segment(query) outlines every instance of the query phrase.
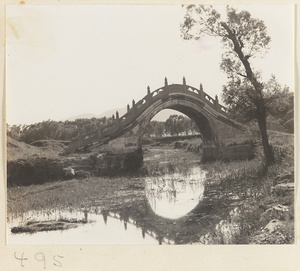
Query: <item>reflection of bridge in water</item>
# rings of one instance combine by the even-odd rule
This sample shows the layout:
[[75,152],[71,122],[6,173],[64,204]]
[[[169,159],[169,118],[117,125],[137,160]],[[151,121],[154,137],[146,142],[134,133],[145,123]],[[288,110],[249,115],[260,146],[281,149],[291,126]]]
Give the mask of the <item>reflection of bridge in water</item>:
[[102,211],[102,215],[105,223],[106,225],[109,217],[116,219],[119,219],[124,225],[124,230],[127,230],[127,225],[128,223],[136,227],[141,229],[141,233],[144,240],[146,236],[146,234],[157,240],[160,245],[164,244],[162,243],[168,244],[170,245],[175,244],[175,240],[173,240],[167,237],[165,237],[161,234],[155,232],[157,231],[153,228],[149,227],[144,223],[139,220],[136,220],[129,216],[127,212],[121,211],[119,214],[118,212]]
[[157,177],[150,177],[146,178],[146,196],[153,211],[160,216],[171,219],[176,219],[185,215],[194,209],[203,197],[204,191],[204,183],[206,172],[200,169],[200,167],[194,167],[184,174],[170,174]]
[[[191,175],[183,185],[182,179],[178,178],[177,180],[173,179],[173,193],[165,193],[170,187],[164,185],[164,178],[154,180],[146,181],[145,195],[145,199],[138,199],[128,202],[125,207],[105,210],[101,211],[105,224],[109,227],[109,217],[120,220],[123,224],[124,230],[127,230],[128,223],[141,230],[141,234],[144,239],[147,234],[158,241],[159,244],[186,244],[199,241],[199,236],[205,235],[209,230],[220,221],[221,217],[215,214],[221,213],[219,209],[215,210],[211,205],[211,195],[205,197],[203,180],[205,174]],[[157,205],[161,204],[162,196],[164,212],[157,210]],[[183,210],[181,204],[185,205],[188,201],[188,209],[183,205]],[[178,210],[169,210],[173,208]],[[153,186],[153,182],[157,183]],[[224,216],[224,209],[222,213]],[[184,197],[179,194],[185,195]]]
[[201,84],[199,89],[187,85],[184,77],[183,84],[176,84],[168,85],[167,79],[165,79],[165,85],[151,93],[148,87],[146,96],[136,103],[133,99],[132,106],[127,105],[127,113],[120,117],[118,111],[113,117],[113,121],[101,127],[99,123],[97,130],[84,134],[79,131],[79,135],[71,141],[66,152],[68,153],[105,144],[112,140],[122,136],[136,127],[138,127],[138,140],[137,145],[140,147],[141,138],[146,128],[153,117],[159,112],[164,109],[171,109],[176,110],[184,114],[193,120],[198,125],[203,141],[203,160],[219,159],[248,158],[252,155],[252,148],[250,144],[247,145],[251,139],[251,134],[247,131],[246,127],[232,120],[228,114],[226,108],[219,103],[217,95],[214,99],[204,92]]
[[[154,213],[146,199],[145,201],[135,202],[129,207],[106,211],[102,211],[103,220],[106,221],[107,227],[109,227],[109,218],[119,219],[123,224],[123,230],[127,231],[128,224],[130,224],[141,230],[140,234],[144,238],[148,235],[157,240],[158,244],[187,244],[199,242],[199,237],[205,235],[219,223],[222,218],[217,214],[221,211],[212,208],[208,200],[202,202],[198,202],[198,205],[190,212],[181,218],[175,219],[170,219],[162,217]],[[222,214],[226,214],[223,209]],[[116,234],[113,231],[112,234]]]

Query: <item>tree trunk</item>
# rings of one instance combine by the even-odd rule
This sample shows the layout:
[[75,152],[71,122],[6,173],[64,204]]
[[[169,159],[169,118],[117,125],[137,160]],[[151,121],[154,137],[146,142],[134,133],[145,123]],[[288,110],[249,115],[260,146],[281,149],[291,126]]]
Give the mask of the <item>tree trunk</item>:
[[266,115],[264,114],[260,115],[259,115],[257,119],[261,135],[264,154],[267,166],[272,165],[275,161],[275,159],[272,148],[271,147],[268,140],[267,130],[266,123]]
[[232,31],[227,24],[223,22],[221,24],[228,34],[228,38],[233,42],[234,47],[233,49],[237,54],[245,69],[246,73],[246,78],[250,81],[254,88],[256,92],[255,96],[249,97],[256,106],[257,107],[256,116],[261,134],[262,139],[262,143],[267,166],[271,165],[275,162],[275,158],[271,147],[269,143],[268,138],[266,124],[266,107],[264,103],[264,99],[262,89],[263,91],[263,86],[257,79],[253,72],[250,64],[247,57],[246,58],[242,50],[243,45],[239,42],[236,36],[235,32]]

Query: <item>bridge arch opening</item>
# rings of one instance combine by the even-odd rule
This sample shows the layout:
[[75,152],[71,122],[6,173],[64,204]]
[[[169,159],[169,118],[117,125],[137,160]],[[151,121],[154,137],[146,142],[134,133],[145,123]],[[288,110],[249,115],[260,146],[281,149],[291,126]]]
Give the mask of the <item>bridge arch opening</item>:
[[140,128],[140,143],[142,137],[145,133],[145,132],[152,119],[156,120],[156,115],[160,114],[167,109],[172,109],[168,113],[173,112],[178,115],[179,114],[187,117],[196,124],[199,130],[204,146],[214,147],[218,146],[218,139],[217,134],[216,127],[213,121],[205,112],[198,108],[195,108],[190,102],[186,101],[182,104],[179,100],[175,105],[173,101],[167,101],[155,107],[147,113]]
[[150,120],[149,125],[145,128],[143,136],[161,138],[161,137],[184,136],[194,136],[201,135],[198,125],[190,118],[184,114],[176,110],[170,109],[163,109],[156,115]]

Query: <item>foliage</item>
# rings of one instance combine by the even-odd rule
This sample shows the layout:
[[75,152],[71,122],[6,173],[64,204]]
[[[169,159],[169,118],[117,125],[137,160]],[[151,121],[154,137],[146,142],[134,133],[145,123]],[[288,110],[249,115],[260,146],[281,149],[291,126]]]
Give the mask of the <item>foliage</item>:
[[265,85],[265,96],[267,108],[267,112],[273,117],[278,120],[280,124],[284,126],[289,132],[294,132],[293,127],[286,126],[286,123],[290,121],[293,123],[294,117],[294,94],[291,92],[289,92],[289,88],[286,86],[282,87],[276,80],[274,74],[269,81]]
[[186,116],[173,114],[175,115],[168,116],[170,117],[164,122],[152,120],[150,122],[145,130],[144,135],[148,136],[149,137],[153,136],[156,137],[161,137],[165,135],[172,135],[170,136],[185,134],[185,135],[194,134],[199,134],[200,132],[199,128],[195,122]]
[[144,135],[148,136],[149,138],[152,134],[153,135],[156,137],[162,137],[165,132],[165,124],[164,122],[152,120],[150,122],[145,130]]
[[223,96],[226,104],[230,106],[236,114],[241,114],[245,120],[254,119],[257,121],[260,130],[266,161],[268,165],[274,163],[274,156],[268,138],[266,127],[266,122],[268,105],[272,103],[277,97],[280,91],[274,77],[266,85],[261,82],[260,74],[254,71],[249,59],[260,56],[261,57],[266,53],[269,47],[270,38],[267,34],[267,30],[263,21],[252,17],[248,11],[238,11],[234,8],[227,6],[226,11],[227,18],[223,19],[218,11],[211,6],[201,6],[189,5],[186,10],[186,14],[181,29],[182,35],[184,39],[199,39],[206,35],[214,36],[219,38],[225,50],[222,56],[220,67],[227,75],[228,79],[228,84],[224,88]]
[[199,129],[195,122],[190,119],[190,118],[180,115],[172,115],[166,120],[165,127],[166,133],[170,134],[171,135],[178,135],[184,133],[187,135],[190,133],[195,134],[195,133],[199,133]]
[[[79,128],[84,134],[97,129],[98,125],[102,126],[110,123],[113,119],[104,117],[103,118],[77,119],[74,121],[55,121],[49,120],[29,125],[11,125],[7,124],[7,136],[16,140],[30,144],[36,141],[45,140],[55,140],[68,141],[77,136]],[[199,128],[192,120],[184,116],[171,115],[166,122],[152,120],[147,127],[144,134],[149,137],[151,136],[160,137],[166,134],[177,135],[183,133],[187,135],[190,133],[195,134],[199,133]]]
[[[223,87],[223,92],[222,97],[224,101],[228,106],[229,113],[231,113],[233,117],[240,121],[244,123],[257,119],[256,112],[256,106],[249,97],[250,93],[254,93],[256,91],[254,89],[246,78],[238,78],[238,77],[233,80],[229,81],[227,85]],[[273,74],[269,81],[264,84],[263,95],[264,93],[264,100],[266,108],[267,116],[271,116],[280,123],[282,124],[291,119],[293,119],[294,108],[293,97],[293,93],[289,92],[289,88],[285,86],[283,87],[277,82],[276,78]]]
[[12,138],[16,140],[24,142],[29,144],[39,140],[47,140],[51,139],[58,140],[64,140],[68,141],[77,136],[78,132],[78,129],[82,129],[83,133],[86,133],[96,129],[98,124],[103,125],[109,123],[110,119],[104,118],[99,119],[95,118],[90,119],[78,119],[75,121],[57,121],[49,120],[29,125],[11,125],[7,124],[7,135]]
[[183,116],[179,115],[181,116],[175,115],[171,115],[166,121],[166,132],[172,135],[180,135],[178,134],[184,131],[184,123],[183,125],[184,120]]

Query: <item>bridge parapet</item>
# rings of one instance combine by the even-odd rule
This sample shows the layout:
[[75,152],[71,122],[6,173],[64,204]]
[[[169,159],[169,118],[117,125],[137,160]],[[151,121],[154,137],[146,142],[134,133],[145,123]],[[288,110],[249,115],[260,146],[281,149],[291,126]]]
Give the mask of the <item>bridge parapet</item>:
[[[149,86],[147,89],[147,95],[137,102],[133,104],[131,108],[127,107],[128,112],[121,117],[121,119],[127,118],[128,113],[132,114],[137,115],[151,103],[152,103],[159,99],[166,97],[171,93],[188,93],[195,98],[205,102],[205,103],[218,112],[224,115],[227,115],[227,109],[223,106],[219,104],[217,97],[214,99],[209,95],[203,91],[202,83],[200,86],[200,89],[197,89],[184,83],[183,85],[175,84],[169,85],[165,81],[165,86],[157,89],[151,92]],[[178,86],[175,89],[174,86]]]

